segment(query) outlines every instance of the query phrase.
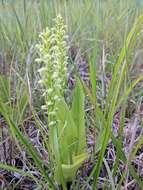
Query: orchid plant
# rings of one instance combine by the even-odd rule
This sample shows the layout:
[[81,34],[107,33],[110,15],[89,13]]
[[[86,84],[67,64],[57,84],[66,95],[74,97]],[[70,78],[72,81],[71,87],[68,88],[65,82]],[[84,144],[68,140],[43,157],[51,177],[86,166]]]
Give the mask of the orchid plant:
[[57,16],[57,17],[54,21],[55,25],[52,29],[46,28],[44,32],[40,34],[40,38],[39,42],[36,46],[39,57],[35,61],[42,63],[42,67],[38,70],[41,76],[41,80],[39,82],[43,87],[44,91],[43,95],[45,98],[45,103],[42,107],[48,114],[49,141],[50,149],[49,153],[52,158],[54,165],[54,172],[55,180],[60,184],[62,184],[64,190],[66,188],[66,184],[71,181],[76,174],[77,170],[85,160],[87,158],[86,145],[85,119],[84,102],[85,97],[82,86],[79,79],[76,80],[75,88],[73,92],[73,96],[72,105],[70,109],[65,100],[65,96],[67,80],[68,76],[67,72],[68,54],[67,38],[66,33],[66,27],[63,20],[61,16]]

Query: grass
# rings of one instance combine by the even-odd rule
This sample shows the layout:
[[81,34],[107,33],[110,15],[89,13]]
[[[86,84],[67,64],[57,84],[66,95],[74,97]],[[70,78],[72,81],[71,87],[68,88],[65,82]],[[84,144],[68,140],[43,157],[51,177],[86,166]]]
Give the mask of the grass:
[[[135,56],[142,50],[142,43],[143,5],[141,1],[137,0],[130,1],[102,0],[95,1],[91,0],[68,0],[56,0],[50,1],[46,0],[34,1],[36,0],[6,1],[0,1],[0,111],[0,119],[5,122],[0,123],[1,129],[1,146],[0,144],[1,156],[0,170],[3,181],[1,184],[1,189],[20,189],[23,183],[30,181],[31,189],[94,189],[111,189],[113,190],[143,188],[143,179],[141,175],[141,171],[140,158],[142,154],[142,85],[142,62],[136,62]],[[42,93],[44,89],[37,84],[41,77],[38,73],[38,69],[42,66],[35,61],[38,56],[35,46],[38,42],[40,33],[47,27],[52,28],[52,21],[60,12],[67,26],[68,44],[69,45],[67,74],[72,73],[72,77],[77,79],[77,85],[75,81],[75,90],[67,84],[68,97],[61,95],[63,99],[63,103],[56,105],[60,111],[55,118],[61,119],[63,126],[58,125],[52,134],[50,131],[49,120],[48,114],[41,110],[41,106],[45,103]],[[77,147],[82,147],[82,135],[86,132],[88,157],[84,163],[78,165],[78,171],[70,181],[66,180],[64,172],[68,174],[73,171],[71,163],[78,163],[79,156],[82,152],[82,150],[76,152],[77,148],[73,145],[77,143]],[[12,144],[7,145],[12,153],[7,152],[5,145],[6,140],[4,134],[5,127],[9,132],[8,138],[11,140]],[[18,165],[12,163],[12,159],[16,161],[17,155],[21,155],[22,166]],[[71,161],[63,156],[68,149],[66,155],[71,154]],[[78,136],[74,137],[75,130],[79,129]],[[51,138],[55,146],[52,150],[50,140]],[[69,129],[71,126],[74,129],[71,135]],[[60,177],[55,177],[55,169]],[[138,125],[141,132],[137,133]],[[134,102],[130,109],[130,102]],[[70,138],[75,140],[69,143]],[[133,72],[135,67],[138,72]],[[118,133],[115,134],[114,126]],[[17,172],[21,177],[16,177]],[[55,163],[59,165],[56,169]],[[88,77],[81,77],[86,74]],[[114,156],[110,158],[112,152]],[[71,100],[66,101],[67,97]],[[59,135],[62,134],[63,140]],[[10,161],[5,158],[8,156]],[[12,177],[6,178],[6,175]],[[2,153],[4,148],[5,154]],[[86,66],[87,70],[83,67]]]

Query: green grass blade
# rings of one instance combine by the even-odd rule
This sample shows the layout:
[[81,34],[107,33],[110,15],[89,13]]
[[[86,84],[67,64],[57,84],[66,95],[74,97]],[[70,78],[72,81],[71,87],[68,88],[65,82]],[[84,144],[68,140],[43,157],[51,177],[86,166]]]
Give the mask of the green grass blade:
[[8,125],[9,126],[13,136],[23,144],[32,157],[35,162],[35,163],[45,178],[53,188],[54,189],[56,190],[56,188],[54,184],[48,175],[48,174],[45,170],[42,165],[42,162],[40,158],[36,152],[33,147],[29,142],[29,140],[24,137],[23,136],[19,129],[17,127],[7,113],[7,109],[6,111],[4,105],[0,100],[0,112],[4,117]]

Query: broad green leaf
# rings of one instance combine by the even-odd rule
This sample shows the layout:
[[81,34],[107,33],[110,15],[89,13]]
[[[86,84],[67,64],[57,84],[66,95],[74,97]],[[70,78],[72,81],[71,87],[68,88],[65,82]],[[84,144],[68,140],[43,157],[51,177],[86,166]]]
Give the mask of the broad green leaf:
[[55,155],[54,153],[56,165],[55,166],[55,177],[56,181],[60,183],[60,185],[61,183],[64,190],[68,189],[66,187],[66,185],[65,180],[63,174],[62,168],[61,157],[60,147],[58,138],[57,129],[56,127],[53,127],[53,136],[54,144],[55,142],[53,149],[54,147],[54,151]]
[[62,164],[62,168],[64,176],[64,178],[67,180],[65,181],[70,181],[68,182],[72,181],[72,180],[76,174],[76,173],[78,169],[81,165],[87,158],[88,154],[87,153],[83,153],[79,155],[73,157],[73,164],[67,164],[69,165]]
[[73,97],[72,107],[71,111],[73,119],[77,128],[77,135],[78,139],[77,154],[78,154],[82,153],[86,148],[86,138],[85,119],[84,102],[85,97],[84,94],[82,86],[79,79],[77,79],[76,84],[76,86],[74,90]]
[[[77,140],[78,136],[77,135],[77,129],[72,117],[72,116],[68,107],[65,101],[62,99],[57,105],[58,110],[57,113],[57,120],[59,120],[60,121],[58,127],[58,137],[60,145],[61,157],[62,163],[66,164],[70,164],[72,161],[72,155],[74,155],[76,154]],[[53,143],[54,145],[54,142]]]

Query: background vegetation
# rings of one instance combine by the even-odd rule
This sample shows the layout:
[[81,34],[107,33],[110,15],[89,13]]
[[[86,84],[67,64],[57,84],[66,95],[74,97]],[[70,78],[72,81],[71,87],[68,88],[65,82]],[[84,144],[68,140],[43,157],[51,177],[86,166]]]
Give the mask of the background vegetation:
[[[0,117],[0,181],[1,189],[85,189],[125,189],[143,189],[143,147],[142,110],[143,112],[142,95],[143,61],[142,51],[143,45],[143,37],[142,33],[143,27],[143,2],[139,0],[50,0],[1,0],[0,5]],[[66,183],[63,178],[62,186],[58,184],[53,175],[53,166],[54,164],[49,155],[49,129],[47,123],[47,114],[40,108],[44,103],[44,99],[42,95],[42,89],[38,83],[40,76],[37,70],[42,66],[35,61],[38,56],[35,47],[39,40],[39,34],[47,27],[52,28],[53,19],[60,13],[67,27],[68,43],[69,48],[68,55],[68,72],[69,76],[67,84],[66,101],[70,108],[73,97],[75,78],[79,78],[81,87],[84,92],[85,100],[84,108],[88,157],[70,183]]]

